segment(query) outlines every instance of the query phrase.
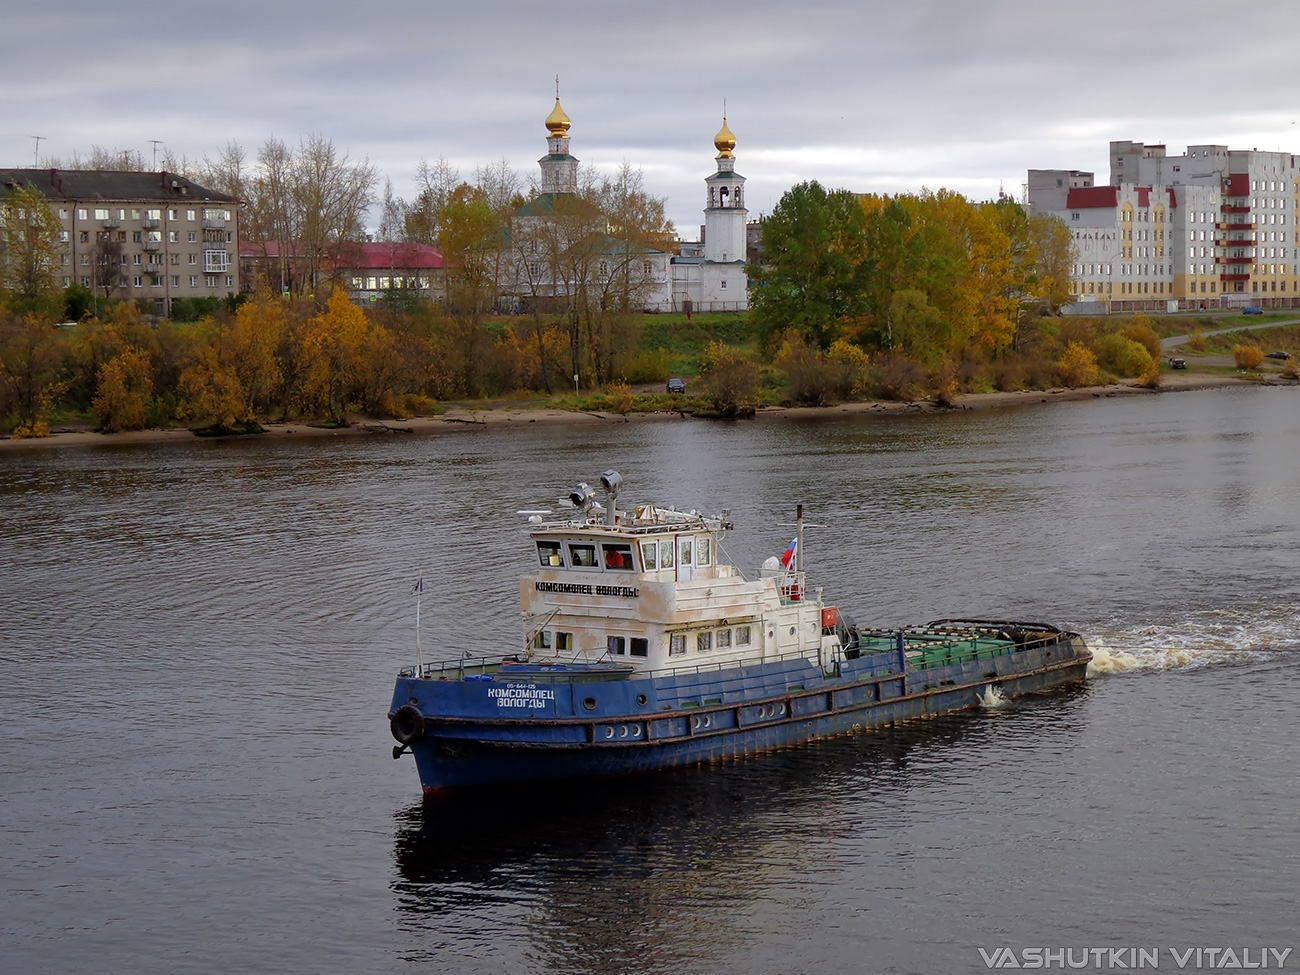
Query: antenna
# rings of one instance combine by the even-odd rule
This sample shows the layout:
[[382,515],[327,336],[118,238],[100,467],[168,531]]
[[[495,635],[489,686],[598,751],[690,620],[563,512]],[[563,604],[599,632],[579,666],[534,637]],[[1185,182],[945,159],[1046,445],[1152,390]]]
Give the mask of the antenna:
[[35,140],[34,161],[34,168],[39,166],[39,143],[45,137],[37,136],[31,136],[29,137]]
[[157,154],[158,146],[164,142],[161,140],[150,140],[153,146],[153,169],[157,171]]

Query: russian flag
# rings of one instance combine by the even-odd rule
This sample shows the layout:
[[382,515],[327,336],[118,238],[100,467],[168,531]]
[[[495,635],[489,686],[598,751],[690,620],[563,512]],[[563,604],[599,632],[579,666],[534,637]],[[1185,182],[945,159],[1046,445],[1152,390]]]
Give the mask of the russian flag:
[[797,544],[797,538],[791,541],[781,558],[781,562],[784,567],[788,569],[793,567]]

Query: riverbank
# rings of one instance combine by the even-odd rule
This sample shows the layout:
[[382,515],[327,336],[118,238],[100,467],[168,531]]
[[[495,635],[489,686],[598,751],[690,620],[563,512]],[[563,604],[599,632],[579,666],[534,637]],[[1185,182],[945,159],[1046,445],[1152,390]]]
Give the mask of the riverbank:
[[[346,428],[321,428],[301,422],[266,423],[266,432],[257,437],[338,437],[411,435],[541,425],[597,425],[650,421],[677,422],[696,419],[689,414],[669,411],[642,413],[582,412],[543,407],[497,404],[486,407],[451,405],[442,414],[383,421],[359,419]],[[1269,378],[1187,373],[1164,376],[1161,388],[1153,390],[1122,383],[1084,388],[981,393],[961,396],[953,408],[938,407],[927,401],[910,402],[882,401],[851,402],[829,407],[764,407],[755,416],[756,422],[783,417],[819,417],[852,414],[887,415],[1004,408],[1120,396],[1142,395],[1267,383]],[[196,436],[187,428],[154,429],[103,434],[88,425],[56,427],[48,438],[0,438],[0,452],[64,447],[193,442]]]

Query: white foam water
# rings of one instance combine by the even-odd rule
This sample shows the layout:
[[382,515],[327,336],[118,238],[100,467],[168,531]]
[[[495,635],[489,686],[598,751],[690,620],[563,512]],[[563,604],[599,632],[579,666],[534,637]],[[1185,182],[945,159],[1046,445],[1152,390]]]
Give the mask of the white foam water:
[[1300,613],[1295,607],[1280,607],[1253,612],[1227,609],[1210,610],[1194,614],[1186,619],[1088,635],[1088,645],[1094,655],[1087,672],[1089,676],[1144,670],[1160,671],[1255,661],[1298,648],[1296,636]]
[[1009,699],[995,685],[989,685],[984,692],[979,695],[979,700],[981,707],[988,708],[998,708],[1002,707],[1008,703]]

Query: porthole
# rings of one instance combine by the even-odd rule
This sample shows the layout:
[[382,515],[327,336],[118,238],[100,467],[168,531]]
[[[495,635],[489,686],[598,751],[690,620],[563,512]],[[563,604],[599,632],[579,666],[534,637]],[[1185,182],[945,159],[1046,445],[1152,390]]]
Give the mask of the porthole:
[[786,712],[786,707],[784,703],[782,703],[777,705],[776,714],[779,716],[783,716]]
[[640,725],[633,725],[632,728],[632,738],[638,738],[641,736],[642,730]]
[[604,727],[604,737],[607,739],[612,739],[615,733],[613,727]]
[[596,701],[593,697],[584,698],[583,705],[586,710],[594,710],[596,706]]
[[701,720],[699,716],[693,716],[691,719],[691,725],[692,729],[697,730],[701,727]]
[[644,694],[638,694],[636,698],[636,702],[638,706],[644,707],[647,703],[647,696]]
[[796,627],[792,626],[789,629],[789,634],[793,637],[796,633]]
[[627,738],[629,733],[628,727],[625,725],[619,727],[619,738]]

